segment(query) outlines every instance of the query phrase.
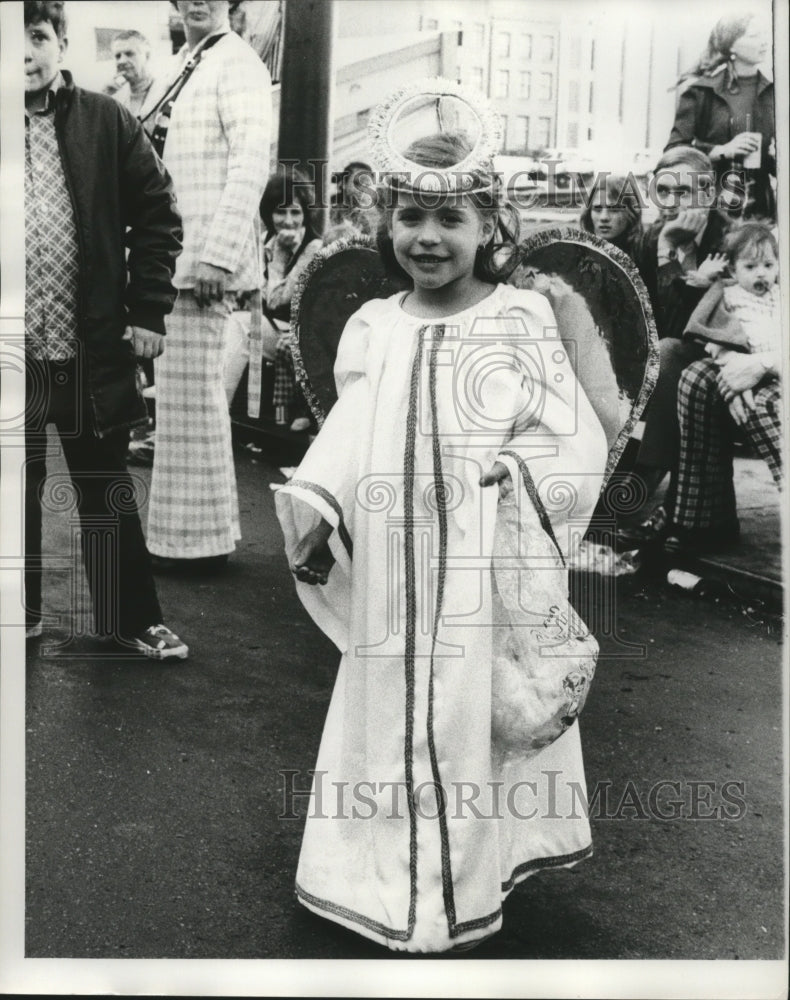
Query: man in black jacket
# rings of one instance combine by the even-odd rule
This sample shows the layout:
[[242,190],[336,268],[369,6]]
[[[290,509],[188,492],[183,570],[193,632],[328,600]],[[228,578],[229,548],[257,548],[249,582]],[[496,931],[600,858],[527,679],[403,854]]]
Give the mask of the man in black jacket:
[[658,381],[646,411],[643,434],[633,475],[641,481],[649,497],[658,487],[668,472],[672,473],[665,506],[657,507],[642,525],[623,528],[620,540],[631,545],[661,539],[672,529],[665,510],[671,509],[680,438],[677,411],[677,388],[683,370],[705,353],[699,343],[682,339],[686,324],[702,296],[726,265],[722,250],[728,223],[716,209],[715,171],[706,154],[691,146],[677,146],[663,154],[656,167],[650,191],[659,208],[659,217],[646,234],[638,264],[652,303],[659,338],[660,364]]
[[46,476],[46,423],[55,423],[71,479],[71,490],[79,510],[83,558],[91,592],[97,633],[118,639],[126,649],[159,660],[187,658],[188,646],[164,625],[137,510],[134,485],[124,465],[130,427],[145,420],[146,410],[136,382],[136,357],[156,357],[163,349],[165,317],[177,296],[171,281],[181,244],[181,226],[171,182],[137,120],[110,98],[75,88],[70,75],[59,70],[67,46],[64,3],[25,1],[24,8],[25,37],[26,476],[25,480],[26,620],[29,639],[41,634],[41,505],[56,506],[64,490]]

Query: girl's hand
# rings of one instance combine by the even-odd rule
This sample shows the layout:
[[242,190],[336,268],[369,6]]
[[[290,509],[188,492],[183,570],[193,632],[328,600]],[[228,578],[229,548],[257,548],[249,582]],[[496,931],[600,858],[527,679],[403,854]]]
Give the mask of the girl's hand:
[[491,468],[480,477],[479,484],[482,487],[487,487],[499,483],[509,476],[509,470],[502,462],[496,461]]
[[696,270],[697,278],[709,284],[717,278],[727,267],[727,258],[725,254],[721,253],[713,253],[708,255]]
[[749,411],[754,411],[754,401],[753,394],[751,389],[747,389],[742,393],[735,396],[728,403],[729,410],[736,424],[741,425],[746,424],[749,418]]
[[291,565],[291,571],[299,581],[312,585],[318,584],[322,585],[326,584],[329,573],[335,561],[328,544],[328,540],[332,532],[333,528],[323,517],[318,526],[311,530],[298,544]]
[[728,403],[737,395],[757,385],[765,375],[765,369],[761,362],[753,355],[731,352],[725,358],[719,357],[716,361],[720,368],[717,380],[718,388],[724,400]]

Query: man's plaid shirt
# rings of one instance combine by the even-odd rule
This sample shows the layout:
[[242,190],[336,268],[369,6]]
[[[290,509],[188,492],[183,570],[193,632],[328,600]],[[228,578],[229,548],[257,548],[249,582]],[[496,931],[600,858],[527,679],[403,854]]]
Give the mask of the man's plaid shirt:
[[44,110],[25,115],[25,316],[26,350],[32,357],[58,361],[73,357],[76,352],[79,261],[76,222],[59,149],[55,126],[55,94],[64,81],[59,73],[46,93]]

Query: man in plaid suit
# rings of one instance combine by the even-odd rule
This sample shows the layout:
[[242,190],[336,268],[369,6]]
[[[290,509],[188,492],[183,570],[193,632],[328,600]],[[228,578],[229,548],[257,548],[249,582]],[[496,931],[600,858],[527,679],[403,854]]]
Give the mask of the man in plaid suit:
[[167,127],[162,158],[173,179],[184,224],[184,246],[174,278],[179,294],[168,329],[168,352],[156,363],[157,433],[148,522],[148,546],[159,568],[214,569],[224,564],[240,536],[238,506],[229,417],[222,376],[223,341],[236,292],[260,288],[261,264],[259,205],[267,178],[270,153],[271,86],[269,72],[251,47],[229,28],[229,2],[177,2],[185,28],[186,44],[176,57],[174,79],[186,69],[188,76],[174,101],[160,109],[160,123]]

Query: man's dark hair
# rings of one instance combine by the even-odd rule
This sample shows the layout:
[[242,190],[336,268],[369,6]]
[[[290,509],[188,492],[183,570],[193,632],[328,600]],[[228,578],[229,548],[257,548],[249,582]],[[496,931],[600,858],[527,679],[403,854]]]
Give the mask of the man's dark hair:
[[38,24],[46,22],[50,23],[59,40],[65,39],[67,26],[64,0],[24,0],[24,26],[27,27],[32,24]]

